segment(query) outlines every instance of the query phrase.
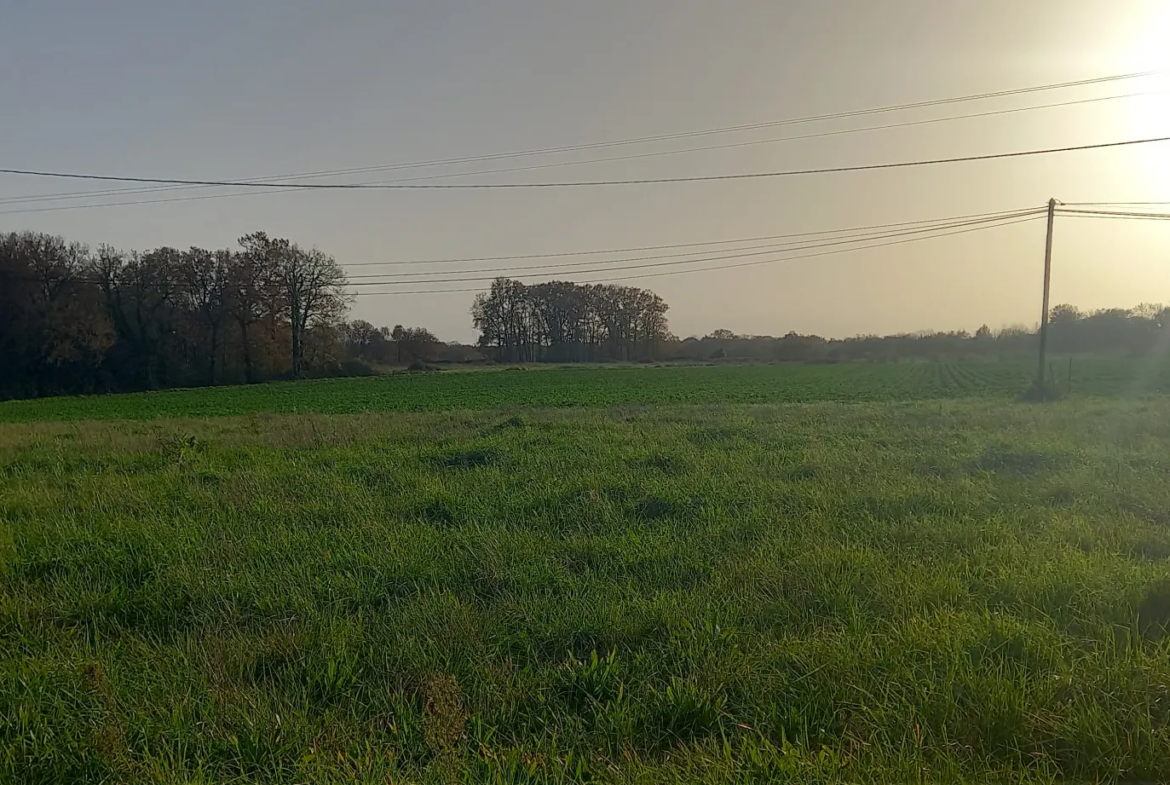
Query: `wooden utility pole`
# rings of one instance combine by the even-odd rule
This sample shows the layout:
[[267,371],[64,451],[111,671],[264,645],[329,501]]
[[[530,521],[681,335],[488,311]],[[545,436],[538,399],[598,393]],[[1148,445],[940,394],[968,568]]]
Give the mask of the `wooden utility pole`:
[[1042,313],[1039,331],[1039,349],[1038,370],[1036,384],[1039,389],[1043,389],[1045,385],[1047,348],[1050,296],[1051,263],[1052,259],[1055,212],[1057,203],[1055,199],[1051,199],[1048,204],[1046,249],[1045,254],[1043,286]]

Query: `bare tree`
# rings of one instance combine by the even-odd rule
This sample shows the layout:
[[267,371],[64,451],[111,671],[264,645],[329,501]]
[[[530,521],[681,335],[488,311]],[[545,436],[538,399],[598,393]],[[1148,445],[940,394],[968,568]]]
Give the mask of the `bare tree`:
[[400,324],[394,326],[391,332],[391,337],[395,345],[396,357],[396,362],[401,363],[403,356],[403,344],[405,337],[405,328]]
[[284,243],[277,256],[275,270],[291,327],[292,371],[294,379],[303,375],[305,340],[311,326],[335,322],[344,316],[350,299],[345,290],[348,282],[344,272],[334,258],[316,249],[304,250],[295,245]]
[[240,238],[239,243],[243,250],[234,256],[229,278],[229,309],[239,327],[244,378],[247,383],[255,382],[254,335],[254,326],[270,312],[277,310],[275,299],[276,281],[271,240],[261,231]]
[[221,349],[224,325],[230,314],[230,302],[234,253],[229,250],[212,251],[193,247],[182,255],[179,266],[179,274],[187,306],[202,329],[206,331],[206,355],[208,367],[208,383],[215,385],[217,380],[217,364]]
[[133,253],[126,255],[104,246],[99,251],[94,267],[99,286],[104,294],[107,310],[121,340],[132,356],[130,364],[136,369],[143,386],[150,390],[158,387],[165,357],[161,345],[175,329],[174,314],[177,296],[181,289],[178,273],[182,254],[174,248],[164,247],[143,254]]
[[88,278],[91,255],[86,247],[54,236],[26,232],[0,235],[0,393],[39,394],[90,388],[94,372],[114,340],[113,330],[103,309],[100,295]]
[[400,362],[405,354],[412,362],[434,360],[438,355],[443,344],[430,330],[421,327],[403,328],[399,325],[395,329],[397,336],[395,340],[398,346],[398,356]]
[[[294,378],[301,378],[304,369],[305,341],[311,327],[340,320],[344,315],[350,299],[344,290],[348,283],[345,274],[334,258],[316,249],[305,250],[285,239],[271,238],[261,231],[239,239],[249,266],[243,273],[249,289],[262,289],[269,283],[290,328],[292,371]],[[254,318],[254,311],[237,306],[237,313],[243,315],[246,320]]]

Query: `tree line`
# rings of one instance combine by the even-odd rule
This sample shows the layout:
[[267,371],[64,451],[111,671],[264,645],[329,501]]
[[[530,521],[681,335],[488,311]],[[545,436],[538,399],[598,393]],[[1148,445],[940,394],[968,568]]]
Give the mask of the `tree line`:
[[476,296],[471,309],[473,324],[480,332],[479,347],[499,362],[571,362],[611,360],[635,361],[660,357],[665,346],[671,339],[666,314],[668,306],[660,296],[648,290],[605,284],[578,284],[560,281],[531,285],[505,278],[492,281],[489,291]]
[[[247,383],[271,379],[356,372],[352,340],[361,329],[344,321],[350,304],[345,273],[332,256],[259,231],[242,237],[237,248],[216,249],[163,247],[144,252],[123,251],[103,245],[95,249],[44,233],[0,233],[0,398],[153,389],[168,387]],[[398,335],[407,339],[406,354],[425,354],[435,337],[423,329],[398,327]]]
[[[1035,358],[1038,348],[1038,330],[1021,325],[994,330],[985,324],[972,333],[964,330],[943,332],[930,331],[879,336],[865,335],[836,339],[791,332],[781,337],[740,335],[722,328],[702,337],[691,337],[668,344],[666,358],[687,361],[723,359],[762,362],[888,362],[904,360],[1007,360]],[[1113,308],[1085,312],[1064,303],[1052,309],[1049,319],[1049,351],[1061,355],[1140,357],[1170,353],[1170,307],[1146,304],[1130,309]]]
[[[441,362],[541,362],[688,361],[823,362],[1031,358],[1037,350],[1037,330],[1020,326],[994,330],[985,325],[975,331],[927,332],[835,339],[791,332],[781,337],[738,335],[727,329],[681,340],[670,333],[665,300],[651,291],[631,287],[558,281],[532,285],[501,277],[472,301],[471,317],[480,334],[476,347],[445,343],[422,327],[378,327],[364,320],[345,321],[351,301],[345,272],[332,256],[259,231],[240,238],[237,248],[216,249],[163,247],[144,252],[89,247],[44,233],[0,233],[0,398],[156,389],[166,387],[248,383],[281,378],[376,373],[376,367]],[[1049,347],[1054,354],[1145,356],[1170,349],[1170,308],[1154,305],[1083,312],[1070,305],[1057,305],[1050,314]]]

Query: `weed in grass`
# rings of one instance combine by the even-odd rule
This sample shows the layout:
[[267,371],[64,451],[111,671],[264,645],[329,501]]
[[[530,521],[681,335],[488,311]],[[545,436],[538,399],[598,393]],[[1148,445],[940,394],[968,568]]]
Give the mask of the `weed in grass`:
[[159,451],[164,461],[178,469],[182,469],[183,465],[201,446],[197,437],[189,433],[175,432],[159,437]]
[[567,702],[576,712],[592,712],[622,698],[624,688],[621,677],[621,671],[616,658],[616,651],[611,651],[608,655],[600,656],[594,649],[586,661],[580,661],[571,655],[563,668],[563,687]]
[[655,695],[654,720],[655,730],[660,736],[662,743],[671,745],[688,742],[710,735],[716,731],[726,708],[726,698],[718,691],[706,690],[693,683],[674,677],[666,687]]
[[1067,461],[1063,456],[1036,451],[1015,451],[997,444],[987,451],[983,456],[972,464],[976,470],[1021,476],[1033,475],[1048,469],[1058,468]]
[[634,513],[639,520],[656,522],[687,517],[694,508],[694,504],[690,500],[657,496],[650,496],[637,502],[634,508]]
[[357,653],[343,649],[329,652],[321,660],[308,663],[305,670],[306,689],[311,702],[318,705],[328,704],[339,700],[355,686],[362,672],[362,662]]
[[452,755],[464,736],[468,718],[457,683],[451,675],[443,673],[435,673],[427,679],[424,688],[426,702],[423,729],[427,744],[436,756]]
[[1137,607],[1137,619],[1143,634],[1159,639],[1164,638],[1170,630],[1170,578],[1163,578],[1153,583],[1146,588]]
[[658,454],[635,460],[630,462],[630,468],[636,472],[656,472],[668,475],[681,475],[687,473],[688,469],[686,460],[678,456]]
[[501,431],[511,429],[527,427],[524,419],[518,416],[512,416],[495,426],[494,430]]
[[498,450],[488,448],[459,451],[453,453],[435,457],[431,462],[436,468],[451,469],[472,469],[498,465],[503,459],[502,453]]

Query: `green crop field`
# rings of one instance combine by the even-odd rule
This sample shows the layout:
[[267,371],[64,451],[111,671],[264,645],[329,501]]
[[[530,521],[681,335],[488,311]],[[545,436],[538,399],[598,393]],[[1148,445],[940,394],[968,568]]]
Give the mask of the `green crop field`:
[[1055,404],[1016,404],[1030,368],[998,363],[544,370],[449,373],[0,404],[0,783],[821,782],[1170,781],[1170,398],[1170,373],[1133,363],[1075,364],[1073,397]]
[[[479,372],[443,372],[159,392],[130,395],[80,397],[0,402],[0,422],[229,416],[260,412],[288,413],[313,412],[330,414],[512,408],[734,403],[753,404],[830,401],[869,402],[970,398],[1013,400],[1027,388],[1036,371],[1031,363],[938,363],[668,367],[552,368],[510,369]],[[1170,362],[1079,360],[1073,366],[1073,392],[1089,396],[1129,396],[1170,392]],[[1061,387],[1067,385],[1067,364],[1053,370]]]

